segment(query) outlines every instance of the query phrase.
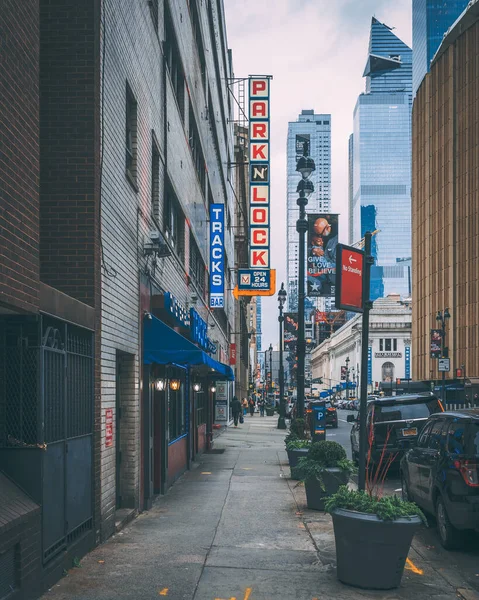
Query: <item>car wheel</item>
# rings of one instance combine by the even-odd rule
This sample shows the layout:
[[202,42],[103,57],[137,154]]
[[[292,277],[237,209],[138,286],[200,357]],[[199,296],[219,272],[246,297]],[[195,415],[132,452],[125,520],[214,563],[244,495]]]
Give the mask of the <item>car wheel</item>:
[[454,528],[449,519],[444,502],[441,496],[438,496],[436,503],[436,513],[437,527],[441,543],[444,548],[449,550],[458,548],[461,544],[462,540],[462,534],[458,529]]
[[338,423],[337,419],[334,423],[333,421],[333,428],[338,428]]
[[410,502],[414,501],[410,493],[408,483],[404,473],[401,472],[401,487],[402,499],[405,501]]

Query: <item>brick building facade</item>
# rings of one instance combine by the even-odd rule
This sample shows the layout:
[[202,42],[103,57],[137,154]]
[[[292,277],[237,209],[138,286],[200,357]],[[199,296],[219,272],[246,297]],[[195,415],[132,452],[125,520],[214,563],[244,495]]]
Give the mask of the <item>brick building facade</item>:
[[[476,387],[479,380],[479,283],[477,268],[479,256],[479,207],[477,191],[479,184],[477,153],[477,99],[479,91],[478,65],[479,11],[477,4],[472,4],[447,33],[432,63],[431,68],[418,90],[413,107],[413,296],[413,372],[416,380],[440,379],[437,359],[430,359],[430,329],[441,328],[436,319],[437,312],[448,308],[451,316],[446,325],[446,345],[449,350],[451,371],[445,375],[448,380],[455,379],[455,369],[465,366],[466,392],[469,385]],[[479,390],[471,389],[472,395]]]
[[[72,561],[115,532],[116,523],[150,506],[155,494],[163,492],[211,444],[216,382],[230,380],[229,344],[234,325],[234,192],[232,102],[227,85],[233,68],[227,46],[222,2],[98,0],[6,0],[0,18],[3,43],[0,83],[0,132],[5,143],[0,154],[0,250],[2,261],[0,284],[0,376],[5,383],[0,392],[0,477],[9,482],[10,494],[0,503],[16,521],[6,532],[0,526],[0,557],[13,572],[14,599],[34,597],[59,577]],[[214,203],[225,206],[225,308],[209,309],[209,209]],[[170,342],[192,362],[169,359]],[[145,331],[153,328],[149,353],[146,360]],[[28,564],[16,558],[29,554]]]

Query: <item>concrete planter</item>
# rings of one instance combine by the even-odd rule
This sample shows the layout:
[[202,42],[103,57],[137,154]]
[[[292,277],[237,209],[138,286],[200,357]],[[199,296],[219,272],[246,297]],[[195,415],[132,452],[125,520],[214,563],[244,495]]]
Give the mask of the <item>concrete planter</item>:
[[290,468],[292,469],[297,466],[298,462],[301,457],[306,457],[308,453],[309,449],[310,448],[303,448],[299,449],[287,450],[288,457]]
[[345,472],[338,468],[327,468],[322,475],[322,485],[319,480],[315,479],[305,481],[305,487],[308,509],[319,510],[323,511],[325,507],[325,502],[327,498],[338,491],[340,486],[347,484],[349,476]]
[[392,589],[400,585],[406,559],[415,533],[421,524],[420,517],[413,516],[409,519],[403,518],[392,521],[382,521],[376,515],[361,513],[344,509],[335,509],[332,513],[335,537],[337,561],[337,576],[340,581],[351,586],[367,589]]
[[266,415],[269,416],[274,416],[274,408],[266,408]]

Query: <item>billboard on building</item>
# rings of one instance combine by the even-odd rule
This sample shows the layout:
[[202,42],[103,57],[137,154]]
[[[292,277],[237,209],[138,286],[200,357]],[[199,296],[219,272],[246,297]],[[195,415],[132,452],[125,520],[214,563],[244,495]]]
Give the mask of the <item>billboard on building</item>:
[[308,214],[308,221],[307,271],[307,296],[312,297],[330,297],[335,295],[336,273],[336,249],[338,242],[338,214]]
[[430,358],[440,358],[442,354],[442,331],[439,329],[431,329],[430,334]]
[[284,348],[289,351],[296,352],[297,343],[298,339],[298,313],[284,313]]
[[307,145],[309,150],[310,146],[310,134],[297,134],[295,140],[296,162],[298,161],[300,157],[304,155],[305,146]]

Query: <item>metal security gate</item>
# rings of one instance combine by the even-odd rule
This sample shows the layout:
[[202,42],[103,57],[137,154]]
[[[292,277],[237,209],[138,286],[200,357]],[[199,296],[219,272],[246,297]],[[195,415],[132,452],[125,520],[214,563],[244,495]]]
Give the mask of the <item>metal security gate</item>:
[[47,562],[93,527],[93,401],[94,397],[93,376],[94,364],[93,347],[93,334],[86,330],[43,316],[41,323],[39,412],[44,416],[43,438],[39,438],[46,446],[43,463],[43,562]]

